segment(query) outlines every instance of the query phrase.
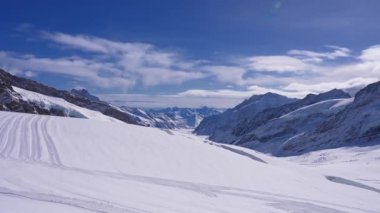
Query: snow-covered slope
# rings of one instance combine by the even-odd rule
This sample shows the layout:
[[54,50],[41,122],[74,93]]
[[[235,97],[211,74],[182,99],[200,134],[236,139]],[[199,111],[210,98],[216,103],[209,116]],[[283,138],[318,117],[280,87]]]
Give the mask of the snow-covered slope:
[[316,169],[326,175],[347,178],[358,183],[364,184],[373,190],[380,189],[380,145],[373,145],[375,146],[359,147],[345,147],[316,151],[297,156],[288,157],[285,159]]
[[60,98],[53,97],[44,95],[34,92],[26,90],[12,86],[13,90],[18,93],[25,102],[29,102],[33,104],[49,111],[54,110],[63,112],[64,116],[80,118],[84,118],[98,120],[117,122],[121,122],[121,121],[105,115],[99,112],[80,107],[76,105],[70,103]]
[[91,120],[5,112],[0,112],[0,187],[0,212],[166,212],[326,212],[380,212],[380,197],[376,191],[327,179],[328,174],[261,154],[254,151],[230,145],[219,145],[195,136],[173,131],[167,131],[119,123]]

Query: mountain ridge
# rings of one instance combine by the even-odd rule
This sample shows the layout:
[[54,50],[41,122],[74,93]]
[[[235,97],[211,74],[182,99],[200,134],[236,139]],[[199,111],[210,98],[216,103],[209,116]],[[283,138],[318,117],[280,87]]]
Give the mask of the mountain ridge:
[[[53,87],[48,86],[32,80],[12,75],[4,70],[0,69],[0,110],[4,110],[29,113],[62,116],[75,116],[75,113],[67,113],[71,110],[63,110],[62,106],[58,107],[47,107],[45,103],[37,103],[26,99],[16,92],[12,86],[51,97],[60,98],[72,104],[91,110],[100,112],[107,116],[112,117],[127,123],[144,126],[170,129],[177,128],[193,128],[205,117],[209,115],[213,115],[220,112],[210,108],[204,108],[194,109],[177,107],[159,110],[149,110],[146,112],[138,108],[118,107],[101,100],[97,97],[89,92],[85,89],[72,89],[71,91],[59,90]],[[172,113],[179,113],[179,115],[175,115]]]

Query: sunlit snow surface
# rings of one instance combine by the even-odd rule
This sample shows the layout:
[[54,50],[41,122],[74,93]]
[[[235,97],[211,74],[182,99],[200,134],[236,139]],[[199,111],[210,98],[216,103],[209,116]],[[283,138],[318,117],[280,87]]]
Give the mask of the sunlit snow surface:
[[[326,156],[337,156],[324,159],[320,152],[293,158],[274,158],[243,148],[212,143],[202,138],[183,132],[172,132],[120,123],[83,119],[57,117],[5,112],[0,112],[0,212],[24,213],[35,212],[160,212],[316,212],[380,212],[380,204],[379,182],[380,178],[379,148],[368,149],[364,152],[360,151],[341,149],[333,151]],[[343,156],[343,160],[336,160]]]

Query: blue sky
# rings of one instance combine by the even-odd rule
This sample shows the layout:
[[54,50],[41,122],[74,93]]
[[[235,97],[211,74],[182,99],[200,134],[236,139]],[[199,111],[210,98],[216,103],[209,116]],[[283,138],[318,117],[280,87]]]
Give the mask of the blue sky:
[[380,74],[380,24],[380,1],[372,0],[357,1],[353,0],[310,1],[296,0],[283,1],[279,0],[234,0],[148,1],[144,0],[108,1],[13,1],[2,2],[2,17],[0,21],[0,66],[17,75],[27,77],[61,89],[85,88],[104,99],[119,105],[146,107],[183,106],[200,106],[229,107],[254,94],[274,92],[292,97],[302,97],[308,93],[316,93],[335,88],[350,90],[379,80]]

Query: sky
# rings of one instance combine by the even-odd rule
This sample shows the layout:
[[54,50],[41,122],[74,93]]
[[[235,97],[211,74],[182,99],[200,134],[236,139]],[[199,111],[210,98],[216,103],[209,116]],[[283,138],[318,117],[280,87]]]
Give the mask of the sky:
[[116,104],[142,108],[177,106],[182,107],[194,107],[207,106],[221,108],[232,107],[250,96],[272,92],[290,97],[301,98],[310,93],[318,93],[337,88],[352,92],[370,83],[380,80],[380,0],[332,0],[328,1],[280,0],[143,0],[107,1],[103,0],[29,1],[12,0],[2,2],[2,14],[0,20],[0,67],[16,75],[32,79],[60,89],[84,88],[102,99]]

